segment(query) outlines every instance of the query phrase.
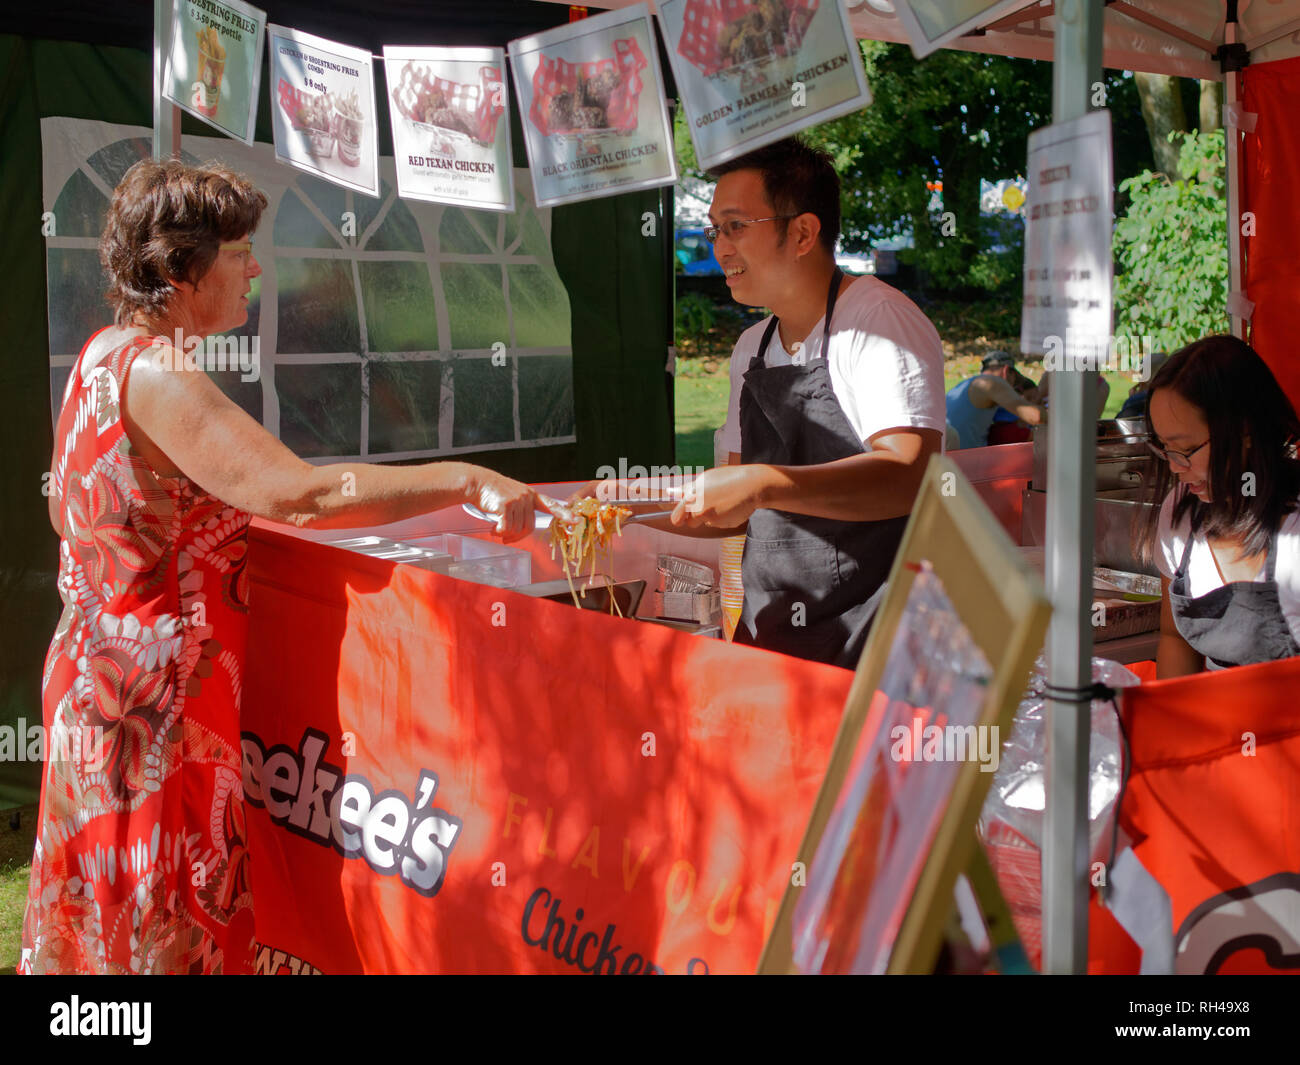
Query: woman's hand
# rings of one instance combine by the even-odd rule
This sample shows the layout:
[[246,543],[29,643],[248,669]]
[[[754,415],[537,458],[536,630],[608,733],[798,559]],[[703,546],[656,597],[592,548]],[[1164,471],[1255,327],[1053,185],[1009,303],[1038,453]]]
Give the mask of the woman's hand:
[[485,514],[498,519],[493,533],[507,543],[520,539],[532,533],[535,526],[535,509],[541,509],[556,513],[554,501],[545,500],[527,485],[483,467],[471,466],[467,500]]

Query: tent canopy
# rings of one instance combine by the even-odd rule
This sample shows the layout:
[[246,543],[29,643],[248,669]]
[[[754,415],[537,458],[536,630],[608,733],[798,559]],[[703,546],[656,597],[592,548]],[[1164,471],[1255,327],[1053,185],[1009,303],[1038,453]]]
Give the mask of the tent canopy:
[[[1107,68],[1220,80],[1223,74],[1214,54],[1226,40],[1227,0],[1112,0],[1105,9],[1103,63]],[[949,47],[976,52],[1051,61],[1053,54],[1055,7],[1054,0],[1028,0],[1023,8],[953,42]],[[1245,44],[1253,63],[1300,56],[1300,12],[1296,4],[1262,0],[1237,0],[1237,40]],[[856,37],[874,40],[909,43],[891,0],[846,0]],[[643,0],[601,0],[600,8],[623,8]]]

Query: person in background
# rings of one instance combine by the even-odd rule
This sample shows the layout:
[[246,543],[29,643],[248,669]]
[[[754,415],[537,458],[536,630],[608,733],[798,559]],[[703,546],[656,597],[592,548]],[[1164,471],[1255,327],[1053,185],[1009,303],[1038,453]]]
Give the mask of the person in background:
[[[946,394],[946,421],[956,430],[961,448],[987,447],[996,410],[1002,409],[1031,426],[1043,424],[1046,418],[1045,410],[1033,399],[1032,382],[1016,370],[1013,357],[1001,350],[988,353],[982,361],[980,373],[955,385]],[[1025,389],[1027,396],[1017,391],[1016,384]]]
[[[990,427],[988,441],[990,446],[1031,441],[1033,428],[1009,411],[999,406],[995,411],[993,423]],[[1011,382],[1012,386],[1021,397],[1029,402],[1037,402],[1039,397],[1037,383],[1018,371],[1013,371],[1015,376]]]
[[26,974],[251,973],[254,921],[242,785],[239,698],[248,615],[247,532],[252,515],[301,527],[332,528],[380,525],[466,501],[499,517],[497,532],[507,541],[528,534],[541,501],[528,486],[484,468],[454,461],[389,468],[357,462],[313,466],[300,459],[222,393],[194,358],[192,345],[246,323],[250,284],[261,272],[250,243],[268,201],[250,182],[220,166],[144,160],[130,168],[113,194],[100,246],[116,322],[90,337],[71,371],[55,433],[48,518],[60,539],[58,588],[65,606],[45,662],[42,715],[46,736],[71,738],[73,756],[46,760],[18,971]]
[[1193,343],[1173,355],[1151,382],[1146,420],[1152,448],[1164,463],[1153,483],[1151,517],[1140,530],[1139,557],[1154,561],[1162,576],[1162,608],[1156,674],[1164,678],[1300,655],[1300,479],[1300,418],[1263,360],[1247,344],[1232,336],[1212,336]]

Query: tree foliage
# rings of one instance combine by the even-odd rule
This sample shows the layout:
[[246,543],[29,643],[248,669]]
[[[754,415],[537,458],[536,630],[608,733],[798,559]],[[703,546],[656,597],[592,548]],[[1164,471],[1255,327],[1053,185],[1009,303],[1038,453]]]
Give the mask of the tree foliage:
[[[863,252],[882,239],[911,236],[915,247],[901,256],[917,268],[919,285],[932,292],[967,296],[994,293],[1015,299],[1021,284],[1023,229],[1020,220],[979,216],[980,179],[994,180],[1025,173],[1028,134],[1051,120],[1051,63],[943,49],[918,62],[906,46],[861,40],[860,48],[873,103],[865,109],[805,131],[803,137],[827,150],[835,160],[843,188],[843,248]],[[1135,174],[1152,162],[1134,80],[1119,72],[1106,72],[1106,95],[1114,116],[1117,179]],[[686,172],[699,173],[685,122],[679,121],[676,132],[678,156]],[[943,212],[931,213],[929,182],[943,182]]]
[[[842,173],[845,193],[844,227],[846,247],[861,247],[881,238],[911,234],[915,249],[903,259],[914,261],[925,288],[953,291],[1002,287],[1018,278],[1016,229],[1004,234],[1014,241],[1001,265],[987,249],[995,239],[979,214],[980,179],[1024,174],[1027,134],[1051,119],[1051,64],[944,49],[918,63],[906,46],[864,40],[861,44],[866,76],[874,97],[871,107],[812,131],[814,136],[853,147]],[[942,213],[931,214],[928,182],[942,182]]]
[[1231,326],[1225,309],[1229,276],[1228,265],[1224,176],[1225,150],[1223,129],[1208,132],[1171,133],[1170,140],[1179,144],[1176,181],[1162,173],[1147,171],[1120,184],[1131,200],[1127,211],[1115,226],[1114,251],[1119,271],[1114,285],[1116,332],[1152,336],[1157,350],[1172,351],[1208,334],[1227,332]]

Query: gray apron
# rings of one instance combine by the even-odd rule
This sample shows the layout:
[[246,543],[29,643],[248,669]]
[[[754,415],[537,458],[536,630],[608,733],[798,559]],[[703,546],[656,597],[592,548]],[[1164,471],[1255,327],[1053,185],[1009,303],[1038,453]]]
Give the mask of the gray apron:
[[1177,630],[1193,650],[1206,657],[1208,669],[1219,669],[1264,662],[1300,655],[1300,651],[1281,609],[1275,577],[1277,534],[1272,537],[1265,564],[1265,579],[1261,581],[1234,581],[1195,598],[1188,595],[1187,571],[1194,537],[1189,533],[1183,555],[1169,587],[1170,610]]
[[[848,668],[856,668],[908,518],[852,522],[759,509],[749,519],[742,563],[743,606],[733,641]],[[741,462],[796,466],[820,464],[864,453],[865,449],[835,396],[828,367],[831,320],[842,273],[836,268],[828,294],[821,357],[804,366],[765,366],[764,357],[779,320],[774,315],[744,376],[740,404]]]

